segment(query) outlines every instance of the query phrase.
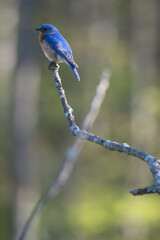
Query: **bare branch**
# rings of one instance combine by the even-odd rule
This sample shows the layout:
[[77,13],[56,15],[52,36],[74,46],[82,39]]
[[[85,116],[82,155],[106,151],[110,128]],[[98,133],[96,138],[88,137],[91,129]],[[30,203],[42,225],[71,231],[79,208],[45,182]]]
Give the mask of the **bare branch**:
[[74,115],[72,114],[73,110],[72,109],[69,105],[66,98],[64,89],[63,89],[60,77],[58,71],[59,67],[57,63],[52,63],[51,68],[52,74],[54,78],[55,82],[60,98],[64,111],[66,117],[69,123],[72,134],[77,137],[84,140],[87,140],[100,145],[110,150],[115,151],[126,153],[126,154],[131,155],[145,161],[149,166],[154,179],[154,184],[151,186],[141,189],[134,190],[130,191],[133,195],[139,195],[151,193],[160,193],[160,160],[157,159],[149,154],[137,149],[130,147],[127,143],[123,143],[121,144],[117,142],[112,141],[103,139],[98,136],[94,135],[91,133],[89,133],[85,130],[80,130],[78,126],[76,124],[74,120]]
[[[57,177],[52,183],[37,203],[31,214],[21,230],[13,239],[14,240],[22,240],[24,239],[32,224],[38,215],[40,213],[50,200],[55,198],[63,187],[70,176],[73,168],[77,160],[81,150],[85,142],[81,139],[77,138],[75,142],[72,147],[71,147],[66,151],[66,155],[64,158],[64,162],[62,167]],[[90,130],[93,125],[95,121],[99,111],[105,95],[107,88],[108,90],[109,84],[110,72],[107,70],[103,71],[103,72],[98,85],[94,96],[91,102],[91,105],[87,115],[86,116],[82,124],[84,129]],[[68,107],[71,109],[67,102],[66,97],[64,101],[66,105],[65,109],[66,111]],[[61,97],[63,92],[64,95],[64,90],[62,90]]]
[[160,193],[160,188],[157,184],[157,186],[153,185],[149,186],[148,186],[144,188],[134,189],[136,190],[131,190],[130,193],[132,193],[135,197],[137,195],[141,195],[155,193]]

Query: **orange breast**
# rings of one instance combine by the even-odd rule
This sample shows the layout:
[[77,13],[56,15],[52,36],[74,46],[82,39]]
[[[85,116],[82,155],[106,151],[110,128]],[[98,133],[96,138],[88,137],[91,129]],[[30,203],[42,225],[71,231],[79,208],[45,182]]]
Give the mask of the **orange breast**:
[[40,33],[40,35],[39,39],[41,47],[46,57],[51,61],[57,61],[57,54],[50,46],[45,40],[44,37],[45,35],[42,33]]

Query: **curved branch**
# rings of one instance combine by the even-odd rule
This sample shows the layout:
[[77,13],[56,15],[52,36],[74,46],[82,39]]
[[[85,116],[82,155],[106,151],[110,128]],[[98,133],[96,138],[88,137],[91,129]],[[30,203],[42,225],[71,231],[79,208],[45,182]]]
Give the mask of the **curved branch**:
[[[51,199],[53,200],[58,194],[70,176],[74,166],[77,160],[83,146],[85,142],[81,139],[77,138],[73,145],[66,152],[66,154],[64,158],[63,165],[57,177],[51,184],[47,190],[39,200],[35,206],[26,222],[22,228],[15,236],[12,240],[23,240],[25,237],[31,226],[33,222],[47,204]],[[109,82],[110,74],[108,70],[107,70],[103,72],[96,90],[95,94],[91,102],[91,105],[89,110],[83,122],[83,128],[90,130],[96,119],[105,95],[106,91],[107,90],[109,86]],[[67,103],[67,101],[65,97],[65,101],[61,100],[66,103],[65,104],[65,109],[67,112],[67,108],[71,109]],[[62,90],[63,95],[64,94],[64,90]]]
[[79,129],[74,120],[74,115],[72,114],[73,110],[69,105],[66,98],[64,89],[63,89],[60,77],[58,72],[59,68],[59,65],[53,62],[50,66],[51,71],[54,78],[56,87],[58,91],[65,115],[69,123],[70,127],[70,129],[73,135],[76,136],[81,139],[90,141],[91,142],[98,144],[110,150],[115,151],[126,153],[126,154],[131,155],[145,161],[149,166],[154,179],[154,184],[151,186],[140,189],[133,190],[129,191],[134,195],[141,195],[151,193],[159,193],[160,195],[160,160],[149,154],[137,149],[130,147],[127,143],[123,143],[121,144],[117,142],[112,141],[103,139],[84,130]]

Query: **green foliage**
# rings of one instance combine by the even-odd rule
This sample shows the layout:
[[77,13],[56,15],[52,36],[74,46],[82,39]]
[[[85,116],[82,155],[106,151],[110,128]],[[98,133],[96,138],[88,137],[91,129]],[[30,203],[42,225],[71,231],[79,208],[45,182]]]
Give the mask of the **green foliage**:
[[[154,35],[148,30],[149,36],[156,37],[146,50],[145,42],[141,40],[145,26],[143,21],[147,20],[152,24],[156,19],[150,22],[150,14],[146,15],[142,12],[139,17],[134,16],[132,12],[139,8],[138,1],[134,6],[133,1],[74,1],[70,0],[56,1],[47,0],[47,1],[32,2],[35,14],[31,25],[24,23],[30,30],[44,23],[50,23],[56,26],[69,42],[72,48],[74,57],[79,66],[79,73],[82,79],[79,83],[67,65],[61,65],[60,74],[68,101],[74,111],[76,123],[80,126],[88,108],[102,70],[107,67],[112,71],[112,75],[109,89],[92,132],[104,138],[122,142],[126,142],[135,147],[139,148],[139,141],[145,152],[151,151],[152,155],[159,156],[159,139],[160,101],[159,74],[159,69],[155,69],[160,56],[155,56],[156,45],[159,28]],[[134,197],[129,195],[129,190],[151,182],[151,177],[144,165],[137,160],[119,153],[111,152],[93,144],[87,143],[76,166],[71,178],[57,199],[51,204],[42,213],[38,227],[39,239],[76,240],[104,240],[108,239],[117,240],[133,239],[140,240],[158,240],[160,232],[159,228],[160,214],[159,196]],[[32,177],[34,186],[34,181],[39,184],[38,189],[31,189],[41,195],[40,187],[45,190],[59,170],[67,147],[75,140],[70,133],[51,74],[47,69],[48,63],[38,47],[39,55],[39,72],[41,76],[38,103],[37,127],[34,133],[33,154],[37,161],[37,165],[33,165],[29,169],[37,169]],[[13,69],[8,73],[8,68],[6,73],[2,72],[0,84],[0,123],[1,127],[0,142],[0,154],[1,162],[0,173],[1,179],[0,188],[1,202],[0,200],[1,230],[0,237],[7,240],[13,232],[13,221],[11,227],[11,222],[14,218],[14,202],[16,198],[15,188],[19,186],[14,177],[15,170],[13,157],[14,147],[12,128],[13,124],[13,96],[15,92],[15,80],[12,73]],[[7,34],[2,34],[6,39],[7,49],[10,49],[10,30],[7,30]],[[6,18],[10,16],[15,7],[11,4],[6,12]],[[149,141],[153,144],[147,144],[147,138],[140,136],[141,130],[148,133]],[[13,37],[19,37],[16,24],[12,27],[14,31]],[[38,46],[38,35],[33,31],[35,39],[32,45]],[[0,23],[8,29],[8,25],[4,20]],[[135,34],[135,30],[140,29],[141,35]],[[130,20],[135,17],[133,24],[131,29]],[[150,53],[147,49],[154,49],[155,52]],[[17,60],[15,56],[14,63],[15,67]],[[27,19],[32,19],[28,13]],[[132,128],[135,123],[136,131]],[[10,59],[8,55],[3,58]],[[147,119],[152,119],[148,124]],[[28,178],[32,176],[32,170]],[[151,29],[156,29],[155,25]]]

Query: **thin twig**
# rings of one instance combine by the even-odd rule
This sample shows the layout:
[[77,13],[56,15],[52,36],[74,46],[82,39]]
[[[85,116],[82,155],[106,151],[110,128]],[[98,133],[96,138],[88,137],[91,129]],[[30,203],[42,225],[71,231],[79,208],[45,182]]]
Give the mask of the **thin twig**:
[[55,81],[56,87],[58,91],[65,115],[69,123],[72,134],[76,136],[81,139],[90,141],[91,142],[98,144],[110,150],[115,151],[126,153],[126,154],[131,155],[140,159],[146,162],[149,166],[149,167],[154,179],[154,184],[150,186],[141,189],[131,190],[130,192],[134,195],[141,195],[151,193],[156,193],[160,194],[160,160],[149,154],[137,149],[130,147],[127,143],[123,143],[121,144],[117,142],[112,141],[103,139],[98,136],[94,135],[91,133],[89,133],[85,130],[81,130],[76,124],[74,120],[74,115],[72,114],[73,110],[72,109],[69,105],[66,98],[64,89],[63,89],[60,77],[58,71],[59,67],[58,64],[53,63],[51,67],[52,74]]
[[[52,183],[47,190],[39,200],[36,205],[28,219],[24,225],[21,230],[13,239],[14,240],[22,240],[24,239],[32,224],[38,215],[52,198],[52,201],[58,194],[70,176],[73,168],[77,160],[81,150],[85,142],[81,139],[77,138],[73,146],[68,149],[64,158],[64,162],[62,168],[59,173],[57,177]],[[91,105],[82,125],[84,129],[90,130],[94,123],[97,117],[106,92],[109,86],[109,82],[110,74],[109,70],[108,70],[103,71],[103,72],[98,85],[94,96],[91,102]],[[66,106],[65,111],[69,106],[65,97],[65,104]],[[62,91],[63,93],[64,95],[64,91]]]

